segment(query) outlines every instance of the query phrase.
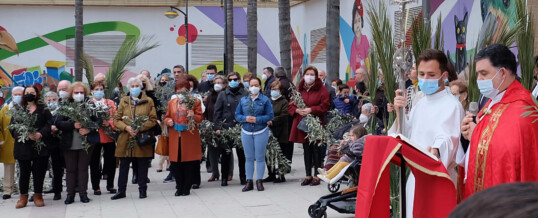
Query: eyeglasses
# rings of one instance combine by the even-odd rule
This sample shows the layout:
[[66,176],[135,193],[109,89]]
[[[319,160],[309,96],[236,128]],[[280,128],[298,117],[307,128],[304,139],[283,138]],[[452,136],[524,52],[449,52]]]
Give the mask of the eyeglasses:
[[232,79],[230,78],[227,80],[232,81],[239,81],[239,79],[238,78]]

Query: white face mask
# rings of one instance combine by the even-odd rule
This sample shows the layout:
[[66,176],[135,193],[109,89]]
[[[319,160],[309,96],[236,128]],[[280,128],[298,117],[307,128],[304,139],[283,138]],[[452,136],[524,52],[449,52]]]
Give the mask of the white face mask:
[[257,95],[259,93],[260,89],[261,88],[257,87],[253,86],[254,87],[249,87],[249,91],[254,95]]
[[310,75],[306,75],[305,78],[304,77],[306,83],[308,84],[312,84],[315,80],[315,76]]
[[218,92],[222,90],[223,89],[223,85],[219,84],[215,84],[214,86],[214,90]]
[[265,74],[262,75],[262,80],[267,80],[267,75]]
[[73,98],[76,102],[82,102],[84,99],[84,94],[75,94],[74,93]]
[[68,92],[64,91],[59,91],[58,93],[60,97],[60,98],[64,99],[68,98],[69,94]]

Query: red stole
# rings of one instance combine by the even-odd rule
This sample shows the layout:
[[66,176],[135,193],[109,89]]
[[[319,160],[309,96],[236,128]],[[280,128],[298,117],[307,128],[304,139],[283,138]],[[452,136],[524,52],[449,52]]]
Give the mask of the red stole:
[[456,205],[456,193],[455,186],[442,162],[433,160],[407,144],[401,140],[386,136],[368,136],[366,142],[364,150],[357,194],[356,209],[356,213],[355,217],[390,217],[390,182],[389,163],[400,164],[400,158],[395,155],[399,150],[416,178],[413,216],[418,218],[423,217],[446,217]]

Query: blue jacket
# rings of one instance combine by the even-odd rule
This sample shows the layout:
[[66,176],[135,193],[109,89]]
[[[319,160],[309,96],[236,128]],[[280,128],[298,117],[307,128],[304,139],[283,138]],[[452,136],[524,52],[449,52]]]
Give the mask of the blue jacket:
[[[253,103],[251,96],[246,96],[242,98],[239,104],[236,109],[235,116],[236,120],[242,124],[242,128],[246,131],[251,132],[256,132],[261,130],[267,127],[267,122],[272,120],[274,116],[273,108],[271,102],[269,98],[260,93]],[[252,116],[256,117],[256,123],[254,124],[246,122],[246,116]]]
[[[355,104],[356,100],[354,97],[350,96],[343,97],[339,95],[334,99],[334,105],[337,110],[341,113],[346,114],[352,114],[353,106],[357,104]],[[345,103],[344,101],[345,99],[349,99],[349,103]]]

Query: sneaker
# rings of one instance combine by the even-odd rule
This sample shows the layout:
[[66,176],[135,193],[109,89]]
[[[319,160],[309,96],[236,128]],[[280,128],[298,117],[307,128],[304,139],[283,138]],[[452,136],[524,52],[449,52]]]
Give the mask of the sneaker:
[[175,182],[175,178],[172,176],[165,178],[163,182],[164,183],[168,183]]
[[327,173],[326,173],[325,169],[321,168],[317,168],[318,173],[321,175],[327,175]]

